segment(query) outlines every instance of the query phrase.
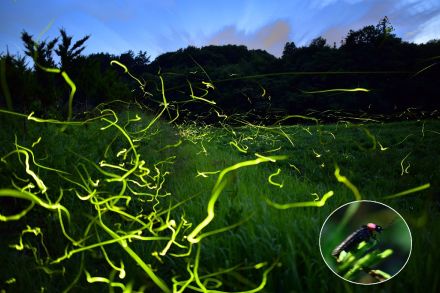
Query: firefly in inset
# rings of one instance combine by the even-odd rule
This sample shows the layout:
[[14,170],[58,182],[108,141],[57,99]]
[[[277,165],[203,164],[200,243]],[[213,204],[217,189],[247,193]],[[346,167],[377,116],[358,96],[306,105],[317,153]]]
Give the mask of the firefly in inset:
[[338,258],[340,253],[344,251],[348,252],[354,248],[363,241],[367,241],[371,238],[375,238],[374,232],[380,232],[384,229],[382,227],[376,224],[372,223],[368,223],[367,225],[363,225],[357,230],[351,234],[335,248],[332,252],[332,256]]

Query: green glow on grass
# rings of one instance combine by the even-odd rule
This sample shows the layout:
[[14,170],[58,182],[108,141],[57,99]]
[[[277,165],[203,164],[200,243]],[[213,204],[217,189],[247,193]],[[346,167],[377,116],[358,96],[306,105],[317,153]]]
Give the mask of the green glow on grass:
[[[36,118],[33,112],[27,115],[0,108],[0,114],[51,130],[24,139],[18,132],[12,144],[6,146],[0,162],[10,173],[0,191],[0,198],[18,202],[16,210],[1,209],[0,221],[9,224],[27,224],[39,220],[43,225],[26,225],[9,248],[32,253],[38,268],[50,276],[66,272],[66,291],[76,291],[76,284],[102,283],[111,290],[118,288],[125,292],[161,291],[166,292],[224,292],[235,278],[242,292],[258,292],[266,289],[269,273],[280,264],[277,258],[290,253],[283,243],[272,251],[273,258],[264,257],[246,260],[222,259],[225,263],[216,267],[210,265],[218,251],[211,251],[213,243],[231,237],[230,246],[252,248],[240,226],[250,225],[259,234],[258,203],[251,212],[241,210],[242,206],[255,204],[250,200],[265,198],[260,202],[265,210],[311,207],[323,207],[334,194],[335,178],[311,187],[313,175],[319,174],[324,182],[328,179],[329,166],[338,163],[349,173],[357,159],[353,156],[342,157],[335,146],[342,141],[345,130],[356,127],[372,148],[358,148],[365,154],[373,156],[377,143],[385,155],[392,153],[397,145],[404,145],[412,133],[395,145],[386,138],[380,138],[388,147],[382,147],[377,129],[368,130],[363,123],[377,123],[380,119],[342,114],[336,125],[323,125],[315,114],[278,116],[272,125],[247,121],[246,115],[226,114],[207,96],[217,88],[202,67],[209,81],[193,83],[187,79],[188,101],[173,101],[172,94],[165,90],[165,77],[159,74],[158,91],[161,99],[155,100],[152,93],[146,91],[146,82],[132,75],[124,64],[114,60],[110,63],[119,67],[136,82],[150,102],[157,102],[157,111],[153,116],[139,101],[131,105],[123,101],[99,105],[95,117],[82,121],[72,121],[72,105],[76,87],[67,74],[56,68],[41,68],[49,73],[60,74],[70,88],[68,121]],[[188,122],[183,105],[192,102],[210,107],[210,115],[219,119],[218,124],[205,125],[203,116]],[[358,188],[342,175],[337,164],[333,175],[353,192],[356,199],[362,198]],[[429,183],[384,197],[390,199],[425,190],[430,187]],[[294,201],[296,187],[303,194],[317,196],[311,201]],[[349,89],[331,89],[306,93],[370,91],[362,88]],[[113,105],[136,107],[132,114],[112,109]],[[271,230],[255,241],[272,243]],[[408,172],[409,164],[404,165],[410,153],[401,161],[402,175]],[[422,137],[437,133],[422,126]],[[71,136],[80,136],[75,146],[67,144]],[[261,87],[262,96],[270,95],[270,88]],[[74,275],[67,273],[72,264],[77,264]],[[98,261],[101,272],[90,264]],[[261,196],[271,189],[270,199]],[[17,275],[11,283],[23,282]],[[281,198],[282,203],[274,202],[271,198]],[[58,129],[70,131],[60,135]],[[142,280],[140,284],[133,281],[135,277]],[[96,143],[97,147],[90,147],[90,142]],[[358,183],[362,189],[368,186]],[[253,279],[247,280],[247,272]],[[170,190],[174,183],[176,191]]]

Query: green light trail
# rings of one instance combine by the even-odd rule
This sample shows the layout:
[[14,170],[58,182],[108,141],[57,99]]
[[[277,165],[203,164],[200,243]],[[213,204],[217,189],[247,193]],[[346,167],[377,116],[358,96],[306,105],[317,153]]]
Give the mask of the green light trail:
[[362,197],[359,191],[356,186],[351,183],[347,178],[347,177],[340,175],[340,170],[338,166],[335,166],[335,170],[334,175],[338,181],[342,183],[348,187],[353,193],[357,201],[362,199]]
[[281,210],[293,208],[308,207],[320,207],[324,206],[327,200],[334,195],[334,191],[330,191],[325,194],[324,194],[320,200],[316,201],[296,202],[284,204],[275,203],[267,198],[265,199],[267,203],[268,204],[278,209],[283,209]]
[[[259,164],[265,162],[275,162],[278,160],[282,160],[287,159],[287,156],[278,156],[264,157],[255,153],[258,159],[241,162],[224,169],[220,173],[212,191],[210,199],[207,206],[207,215],[205,219],[195,227],[193,231],[188,235],[187,240],[192,243],[196,243],[200,241],[203,234],[199,235],[204,228],[209,225],[214,218],[215,214],[214,209],[215,204],[222,191],[226,185],[226,181],[223,179],[226,174],[234,170],[245,167]],[[196,238],[197,234],[199,236]]]
[[[359,179],[357,164],[362,160],[379,164],[389,158],[397,169],[400,159],[401,175],[417,172],[419,165],[414,158],[412,167],[406,159],[418,152],[411,141],[421,139],[427,140],[439,133],[423,123],[421,132],[406,134],[390,139],[381,133],[384,123],[376,116],[369,117],[334,111],[315,112],[305,115],[278,115],[268,122],[251,122],[254,114],[245,115],[223,112],[220,99],[213,100],[211,96],[220,82],[265,77],[259,75],[212,81],[203,67],[195,61],[205,75],[195,83],[185,76],[185,101],[175,100],[172,92],[165,88],[166,74],[157,76],[156,92],[147,92],[144,78],[134,76],[126,65],[113,59],[110,64],[121,68],[141,90],[148,103],[156,104],[154,112],[141,102],[114,101],[99,106],[83,120],[73,119],[73,102],[76,86],[67,73],[56,68],[39,67],[47,73],[60,74],[70,88],[67,121],[39,118],[32,112],[28,114],[14,112],[8,102],[7,109],[0,109],[1,118],[27,123],[30,131],[24,135],[15,129],[1,149],[0,176],[4,181],[0,187],[0,224],[20,227],[11,243],[1,249],[15,249],[14,253],[30,254],[38,271],[54,279],[61,275],[66,279],[64,292],[73,292],[89,284],[112,291],[133,292],[155,291],[170,292],[228,292],[225,288],[236,286],[242,292],[271,291],[276,281],[268,273],[280,275],[275,268],[281,265],[279,259],[291,266],[290,249],[274,232],[286,233],[281,227],[265,226],[268,221],[283,222],[287,214],[295,220],[307,222],[315,209],[296,210],[291,213],[285,210],[312,207],[334,207],[335,203],[349,201],[337,190],[339,181],[352,192],[356,200],[364,199],[359,190],[368,195],[375,181],[371,178]],[[432,188],[431,183],[427,183],[390,195],[371,194],[371,198],[394,199]],[[356,92],[370,92],[364,88],[336,88],[302,92],[308,94]],[[187,118],[188,106],[209,108],[208,114]],[[2,282],[13,288],[24,281],[20,275],[8,276]],[[270,97],[270,87],[258,85],[257,96]],[[240,250],[237,260],[216,244]],[[313,195],[315,200],[296,201],[294,194]],[[253,246],[261,249],[262,256],[249,259]],[[360,189],[346,177],[341,175],[340,165]],[[336,124],[323,124],[327,114]],[[349,74],[333,72],[322,72],[318,74]],[[255,236],[259,246],[248,239]],[[292,238],[290,248],[298,248]],[[262,215],[274,218],[261,220]],[[368,146],[360,145],[366,139]],[[306,76],[318,73],[301,73]],[[214,119],[212,124],[204,121]],[[381,179],[378,168],[377,178]]]
[[432,186],[428,183],[417,187],[406,190],[392,195],[389,195],[382,198],[386,199],[391,199],[400,197],[406,195],[424,190],[429,188]]

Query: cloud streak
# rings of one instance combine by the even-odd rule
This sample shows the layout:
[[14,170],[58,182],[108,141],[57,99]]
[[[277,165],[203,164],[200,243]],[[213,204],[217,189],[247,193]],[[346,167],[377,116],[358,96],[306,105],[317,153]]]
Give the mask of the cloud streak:
[[292,30],[287,20],[277,20],[270,23],[251,33],[246,33],[238,29],[234,26],[227,26],[208,38],[204,43],[208,45],[242,44],[252,49],[262,49],[267,51],[276,56],[281,56],[285,44],[289,39]]
[[369,25],[376,25],[386,15],[395,29],[397,36],[402,37],[404,41],[408,41],[420,43],[436,37],[439,38],[439,25],[440,3],[433,1],[427,1],[407,0],[403,1],[393,0],[374,0],[368,2],[368,5],[361,2],[352,2],[351,7],[352,11],[360,11],[362,5],[364,10],[362,14],[349,22],[338,23],[327,27],[326,29],[322,31],[322,36],[326,38],[330,44],[334,42],[339,43],[347,34],[350,29],[357,30]]
[[171,0],[158,1],[152,0],[108,1],[48,0],[41,4],[33,1],[15,0],[2,0],[0,4],[0,53],[9,50],[22,53],[23,47],[19,36],[23,29],[36,36],[54,19],[54,24],[41,39],[57,37],[59,28],[63,27],[77,39],[89,33],[92,36],[86,45],[85,53],[105,51],[116,55],[128,50],[146,50],[153,58],[160,54],[193,45],[200,46],[211,44],[242,44],[254,49],[263,49],[277,56],[281,55],[285,42],[294,41],[297,46],[308,45],[312,39],[321,35],[327,39],[329,44],[341,42],[350,29],[358,30],[367,25],[375,24],[386,15],[396,29],[395,33],[406,41],[424,42],[434,38],[440,38],[440,2],[436,0],[322,0],[315,0],[243,1],[225,0],[218,2],[202,0],[183,1]]

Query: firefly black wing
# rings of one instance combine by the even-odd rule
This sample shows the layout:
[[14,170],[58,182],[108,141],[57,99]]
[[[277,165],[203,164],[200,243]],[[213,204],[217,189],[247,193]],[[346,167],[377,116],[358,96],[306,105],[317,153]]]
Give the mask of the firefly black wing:
[[335,248],[332,252],[332,256],[337,257],[338,257],[341,252],[344,251],[349,251],[356,247],[360,242],[370,240],[368,239],[372,236],[372,232],[368,229],[368,227],[364,225],[363,226],[351,234]]

